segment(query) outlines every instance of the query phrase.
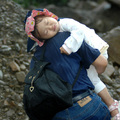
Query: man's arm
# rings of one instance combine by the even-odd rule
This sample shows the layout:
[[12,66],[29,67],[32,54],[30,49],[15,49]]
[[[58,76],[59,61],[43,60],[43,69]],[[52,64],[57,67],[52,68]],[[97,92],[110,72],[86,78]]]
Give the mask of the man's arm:
[[89,68],[91,64],[95,62],[96,69],[97,67],[97,63],[95,61],[100,55],[100,51],[97,49],[95,49],[89,45],[84,41],[83,42],[81,46],[78,51],[77,50],[78,56],[79,54],[82,59],[81,60],[85,68],[88,69]]
[[98,57],[92,64],[95,68],[98,74],[100,74],[104,72],[107,66],[108,62],[106,58],[102,55],[100,54]]

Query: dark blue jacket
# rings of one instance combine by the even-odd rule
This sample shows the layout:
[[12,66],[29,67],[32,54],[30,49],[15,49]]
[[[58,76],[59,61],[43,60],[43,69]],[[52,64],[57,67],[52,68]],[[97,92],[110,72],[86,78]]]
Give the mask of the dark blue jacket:
[[[73,96],[77,96],[76,95],[85,91],[89,89],[94,89],[94,87],[90,80],[89,79],[87,75],[87,73],[86,69],[90,68],[89,67],[95,60],[100,54],[100,52],[96,49],[94,49],[88,45],[84,40],[82,44],[82,45],[79,50],[75,53],[73,53],[70,55],[61,54],[59,49],[62,45],[67,37],[69,37],[70,34],[67,32],[61,32],[63,33],[59,33],[54,37],[48,40],[46,40],[46,47],[45,56],[45,61],[49,61],[51,63],[49,66],[49,68],[53,70],[53,71],[57,73],[61,76],[63,80],[67,81],[72,84],[74,80],[80,65],[83,64],[83,67],[80,74],[78,79],[73,89]],[[44,47],[41,47],[37,46],[34,55],[38,58],[36,59],[40,59],[41,52],[43,48]],[[34,65],[34,61],[32,59],[30,66],[30,70]]]

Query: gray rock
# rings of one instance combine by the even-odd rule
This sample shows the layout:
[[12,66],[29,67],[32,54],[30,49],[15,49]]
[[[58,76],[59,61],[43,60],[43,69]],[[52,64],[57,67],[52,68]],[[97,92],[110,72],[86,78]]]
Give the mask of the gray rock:
[[24,80],[26,75],[22,70],[21,72],[17,72],[16,75],[17,79],[20,83],[24,83]]
[[112,61],[117,63],[120,64],[120,26],[117,27],[106,33],[103,37],[103,38],[109,45],[109,50],[108,48],[109,55]]
[[25,70],[26,68],[27,67],[23,64],[21,64],[20,67],[21,70]]
[[9,117],[14,115],[15,114],[14,110],[10,109],[11,110],[7,111],[7,116]]
[[2,84],[3,85],[7,84],[3,81],[1,79],[0,82],[0,86]]
[[115,70],[113,66],[113,65],[108,64],[104,73],[102,73],[102,75],[106,75],[110,77],[114,72]]
[[0,79],[3,79],[3,73],[1,69],[0,72]]
[[18,64],[14,61],[13,61],[9,63],[10,67],[11,67],[12,71],[20,71],[20,68]]

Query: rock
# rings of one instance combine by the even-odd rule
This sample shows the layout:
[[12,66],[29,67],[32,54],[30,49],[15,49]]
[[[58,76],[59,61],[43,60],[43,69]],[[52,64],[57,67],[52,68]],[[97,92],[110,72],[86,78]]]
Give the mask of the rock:
[[20,51],[21,49],[19,45],[19,44],[16,43],[15,46],[15,50]]
[[14,110],[10,109],[10,110],[6,112],[8,113],[6,113],[8,117],[13,116],[15,114]]
[[113,67],[115,68],[114,74],[113,75],[114,77],[119,76],[119,71],[117,66]]
[[30,62],[23,62],[24,65],[29,66],[30,64]]
[[20,83],[24,83],[24,80],[26,75],[22,70],[21,72],[17,72],[16,75],[17,79]]
[[4,80],[11,80],[11,77],[9,73],[5,73],[4,76]]
[[1,69],[0,72],[0,79],[3,79],[3,73]]
[[117,27],[106,33],[103,37],[103,38],[109,45],[109,47],[108,52],[110,57],[112,61],[117,63],[120,64],[120,26]]
[[114,72],[115,70],[113,66],[113,65],[108,64],[104,73],[102,73],[102,75],[106,75],[110,77]]
[[1,79],[0,82],[0,86],[2,84],[3,85],[7,84],[3,81]]
[[116,89],[120,88],[120,84],[113,84],[113,87]]
[[120,84],[120,76],[118,77],[115,78],[117,84]]
[[25,70],[26,68],[27,67],[23,64],[21,64],[20,67],[21,70]]
[[95,8],[93,11],[93,12],[98,13],[105,12],[103,11],[107,10],[111,8],[111,4],[105,1],[106,2],[103,2],[99,5],[96,7]]
[[18,64],[14,61],[13,61],[9,63],[10,67],[11,67],[12,71],[20,71],[20,68]]
[[120,88],[119,88],[115,91],[117,91],[120,96]]
[[78,7],[79,1],[77,0],[70,0],[67,5],[71,8],[76,8],[77,5]]
[[15,102],[11,100],[8,98],[4,101],[4,105],[7,106],[12,106],[10,107],[16,106]]
[[101,80],[106,84],[112,86],[113,82],[111,78],[108,76],[104,74],[103,74],[101,75],[100,76]]
[[10,47],[6,45],[2,45],[0,49],[0,53],[4,54],[9,55],[11,50],[11,47]]

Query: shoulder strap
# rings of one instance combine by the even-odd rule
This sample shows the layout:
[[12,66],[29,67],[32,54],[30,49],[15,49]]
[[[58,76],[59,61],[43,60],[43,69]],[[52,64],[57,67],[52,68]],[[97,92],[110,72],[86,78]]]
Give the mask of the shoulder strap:
[[[80,66],[76,76],[72,85],[72,89],[73,88],[79,76],[82,69],[82,65],[80,63]],[[40,60],[42,60],[43,62],[44,58],[45,48],[46,45],[44,43],[42,50],[42,52],[40,56]],[[36,57],[34,56],[33,55],[33,60],[36,61],[38,61]]]
[[72,85],[72,89],[73,88],[79,76],[82,69],[82,65],[80,63],[80,66],[76,76]]
[[[41,46],[43,47],[42,50],[40,57],[40,60],[41,61],[45,60],[44,59],[45,47],[45,45]],[[34,56],[32,57],[34,61],[39,61],[39,60],[36,60],[38,59]]]
[[46,44],[44,43],[42,50],[42,52],[40,56],[40,60],[42,60],[43,62],[44,58],[45,48]]

